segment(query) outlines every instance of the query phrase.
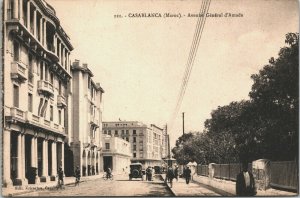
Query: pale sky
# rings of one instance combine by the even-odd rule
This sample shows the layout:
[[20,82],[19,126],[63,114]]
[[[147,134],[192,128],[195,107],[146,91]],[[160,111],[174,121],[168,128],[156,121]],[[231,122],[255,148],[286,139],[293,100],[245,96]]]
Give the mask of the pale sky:
[[[103,98],[104,102],[103,121],[117,121],[118,119],[130,121],[140,121],[146,124],[155,124],[161,127],[170,122],[171,116],[175,107],[196,25],[197,18],[128,18],[129,13],[177,13],[186,14],[200,12],[201,0],[141,0],[47,0],[55,9],[63,27],[71,39],[74,49],[71,56],[71,60],[78,59],[82,62],[87,63],[94,74],[94,81],[99,82],[105,91]],[[204,121],[211,117],[210,112],[220,106],[227,105],[232,101],[239,101],[247,98],[252,85],[251,74],[257,73],[268,61],[271,56],[277,57],[280,47],[284,46],[285,34],[289,32],[298,32],[298,2],[287,0],[212,0],[208,13],[241,13],[244,17],[232,18],[207,18],[183,102],[172,131],[168,131],[171,136],[171,147],[182,132],[181,112],[185,112],[185,131],[202,131],[204,127]],[[116,13],[128,16],[118,19],[113,18]]]

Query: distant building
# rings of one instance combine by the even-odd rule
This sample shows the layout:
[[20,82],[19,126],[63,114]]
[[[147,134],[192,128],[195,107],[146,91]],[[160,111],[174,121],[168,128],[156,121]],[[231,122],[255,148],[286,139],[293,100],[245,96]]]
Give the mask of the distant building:
[[162,151],[166,149],[162,148],[163,145],[163,129],[160,128],[152,124],[150,127],[140,122],[136,121],[118,121],[116,122],[103,122],[103,133],[109,135],[116,137],[119,137],[125,140],[131,144],[131,149],[132,155],[131,162],[138,162],[143,163],[144,167],[148,166],[161,165],[162,159]]
[[112,169],[112,171],[117,172],[129,171],[130,160],[132,156],[131,150],[131,146],[129,142],[121,138],[108,135],[103,135],[102,141],[103,143],[103,147],[101,155],[101,160],[103,160],[102,164],[104,165],[100,168],[100,171],[106,171],[108,167]]
[[3,125],[3,178],[2,183],[4,188],[11,185],[23,185],[29,183],[36,183],[56,180],[57,170],[60,165],[64,168],[65,157],[64,154],[65,143],[67,143],[67,137],[70,131],[70,105],[69,88],[71,76],[70,73],[70,53],[73,49],[68,36],[61,26],[55,10],[47,3],[43,0],[3,0],[3,64],[2,68],[3,74],[3,112],[4,116]]
[[87,64],[80,65],[79,59],[75,61],[72,65],[72,116],[72,131],[69,138],[71,148],[73,155],[74,167],[77,166],[81,167],[82,176],[86,176],[99,174],[100,170],[100,152],[102,145],[101,139],[102,125],[102,95],[104,92],[99,83],[96,83],[92,80],[93,74],[89,69]]

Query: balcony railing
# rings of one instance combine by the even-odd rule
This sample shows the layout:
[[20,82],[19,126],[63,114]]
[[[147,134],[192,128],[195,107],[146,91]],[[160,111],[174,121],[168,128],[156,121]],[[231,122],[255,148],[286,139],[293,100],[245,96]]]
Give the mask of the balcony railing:
[[66,104],[65,97],[62,95],[58,95],[57,98],[57,106],[59,107],[63,107],[68,106]]
[[13,117],[24,119],[25,119],[25,115],[23,111],[15,107],[12,107],[10,110],[10,115]]
[[93,125],[99,126],[99,122],[95,117],[91,115],[90,117],[91,119],[90,123]]
[[14,79],[19,80],[17,81],[23,82],[27,80],[26,70],[26,66],[24,66],[21,62],[17,61],[13,62],[12,61],[11,68],[11,78]]
[[42,80],[39,80],[38,83],[38,92],[44,94],[48,96],[52,96],[54,95],[54,91],[53,86],[50,82]]

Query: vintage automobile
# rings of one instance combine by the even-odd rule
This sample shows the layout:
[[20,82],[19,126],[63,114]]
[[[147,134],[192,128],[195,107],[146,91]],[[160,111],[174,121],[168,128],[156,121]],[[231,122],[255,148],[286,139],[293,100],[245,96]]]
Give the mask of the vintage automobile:
[[132,180],[132,178],[141,178],[141,180],[143,180],[143,176],[145,173],[146,172],[142,170],[142,164],[140,163],[131,163],[130,166],[129,180]]

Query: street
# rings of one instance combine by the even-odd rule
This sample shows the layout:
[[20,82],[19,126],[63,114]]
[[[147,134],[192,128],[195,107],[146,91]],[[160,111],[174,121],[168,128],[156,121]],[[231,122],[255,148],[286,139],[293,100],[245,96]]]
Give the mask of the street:
[[163,182],[159,177],[155,177],[153,181],[142,181],[139,179],[134,179],[129,182],[127,174],[123,174],[121,175],[115,175],[113,180],[103,180],[102,178],[98,178],[94,180],[80,183],[79,188],[78,186],[70,185],[65,186],[65,188],[61,190],[43,190],[27,193],[20,196],[82,196],[172,196],[172,194]]

